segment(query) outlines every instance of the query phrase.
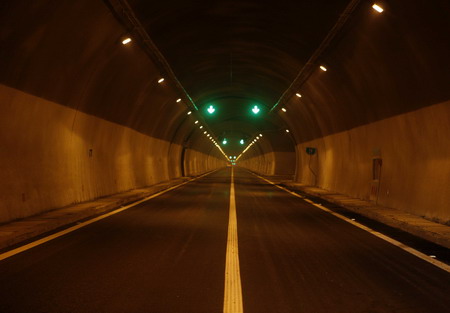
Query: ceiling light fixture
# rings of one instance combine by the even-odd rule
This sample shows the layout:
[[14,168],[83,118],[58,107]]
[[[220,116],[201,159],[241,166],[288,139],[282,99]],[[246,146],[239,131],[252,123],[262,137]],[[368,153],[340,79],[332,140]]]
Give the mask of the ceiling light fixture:
[[284,108],[280,109],[284,112],[288,111]]
[[165,79],[164,78],[160,78],[158,81],[158,83],[162,83]]
[[320,68],[321,70],[325,72],[326,70],[327,72],[327,68],[325,66],[321,65]]
[[176,100],[177,103],[181,102],[181,98],[180,98]]
[[295,95],[300,98],[303,96],[299,93],[296,93]]
[[383,8],[376,4],[373,4],[372,8],[378,12],[378,13],[382,13],[384,11]]
[[132,41],[133,40],[129,37],[128,37],[124,39],[123,38],[122,43],[124,45],[126,45]]

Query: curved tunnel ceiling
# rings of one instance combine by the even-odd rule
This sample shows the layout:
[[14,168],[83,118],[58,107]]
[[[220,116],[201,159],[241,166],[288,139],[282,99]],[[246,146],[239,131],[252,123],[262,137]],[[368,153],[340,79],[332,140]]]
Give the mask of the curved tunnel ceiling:
[[[213,132],[220,138],[224,136],[250,138],[262,132],[270,133],[283,128],[283,121],[275,114],[268,113],[289,86],[336,22],[349,2],[348,0],[327,1],[323,0],[301,2],[292,0],[270,1],[248,1],[241,0],[219,1],[182,1],[178,0],[158,1],[128,0],[129,4],[149,35],[168,62],[176,76],[199,109]],[[250,110],[255,104],[261,108],[261,113],[254,117]],[[217,111],[209,117],[205,111],[210,105],[214,105]]]

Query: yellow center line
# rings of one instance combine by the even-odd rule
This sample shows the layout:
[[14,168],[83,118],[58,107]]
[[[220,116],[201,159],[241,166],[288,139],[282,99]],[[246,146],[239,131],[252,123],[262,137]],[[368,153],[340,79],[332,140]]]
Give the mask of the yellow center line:
[[223,311],[225,313],[242,313],[243,311],[242,291],[239,265],[238,246],[237,219],[236,214],[235,192],[234,185],[234,171],[232,167],[231,176],[230,199],[229,213],[228,236],[227,241],[226,256],[225,279],[224,304]]

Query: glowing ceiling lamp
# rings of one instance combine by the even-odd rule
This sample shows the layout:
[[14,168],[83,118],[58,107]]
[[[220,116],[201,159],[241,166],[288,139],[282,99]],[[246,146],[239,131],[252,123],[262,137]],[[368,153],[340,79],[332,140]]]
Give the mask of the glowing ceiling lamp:
[[128,38],[125,38],[122,40],[122,44],[125,45],[129,44],[132,40],[130,37],[126,37]]
[[384,11],[383,8],[376,4],[373,4],[372,8],[378,12],[378,13],[382,13]]

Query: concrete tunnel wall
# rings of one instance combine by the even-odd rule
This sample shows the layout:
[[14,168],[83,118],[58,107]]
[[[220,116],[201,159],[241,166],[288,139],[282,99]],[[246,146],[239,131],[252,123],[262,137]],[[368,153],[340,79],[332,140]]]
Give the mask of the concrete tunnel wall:
[[159,85],[160,72],[136,42],[127,47],[120,44],[121,36],[126,33],[102,1],[86,1],[67,2],[43,1],[33,5],[28,1],[18,1],[1,4],[0,23],[0,108],[2,113],[0,117],[0,222],[6,222],[56,208],[162,182],[177,177],[200,174],[226,165],[224,158],[217,149],[211,149],[212,143],[205,138],[190,143],[188,135],[199,131],[194,125],[195,117],[186,115],[188,109],[184,104],[175,102],[181,95],[168,80]]
[[[448,28],[447,10],[444,2],[406,1],[383,3],[385,10],[383,14],[373,14],[369,3],[363,3],[354,14],[344,31],[318,62],[329,68],[326,73],[317,68],[298,92],[303,98],[292,97],[285,106],[287,113],[278,112],[285,120],[297,144],[297,158],[296,181],[344,194],[408,212],[443,223],[450,223],[450,104],[449,89]],[[262,166],[267,160],[267,154],[248,155],[254,164],[260,164],[259,170],[266,174],[273,174],[272,168]],[[381,159],[379,179],[373,175],[374,159]],[[310,157],[306,152],[307,147],[317,148],[317,153]]]
[[242,155],[237,164],[259,174],[266,175],[271,175],[294,176],[296,169],[296,154],[294,142],[293,142],[288,134],[280,134],[277,131],[277,134],[266,134],[262,137]]
[[[152,184],[175,177],[197,174],[225,165],[222,155],[200,136],[193,136],[193,117],[186,115],[187,107],[174,101],[182,95],[167,80],[162,86],[155,83],[162,74],[137,44],[124,47],[119,43],[125,31],[102,1],[82,1],[72,2],[40,1],[38,5],[20,0],[1,4],[0,29],[0,105],[2,112],[0,119],[0,169],[2,173],[0,223],[66,205]],[[329,69],[325,74],[317,70],[301,88],[302,98],[293,97],[285,106],[289,110],[287,116],[280,112],[296,143],[296,150],[276,147],[276,136],[265,136],[257,150],[249,150],[239,164],[268,175],[296,174],[296,180],[406,211],[445,223],[450,221],[450,181],[449,108],[448,69],[445,11],[438,4],[431,6],[424,2],[403,1],[387,4],[384,15],[372,15],[367,2],[359,8],[343,33],[321,60]],[[381,180],[373,181],[373,159],[381,157]],[[310,159],[315,176],[311,173],[305,147],[316,147],[318,152]]]

